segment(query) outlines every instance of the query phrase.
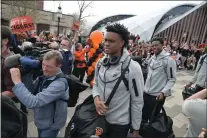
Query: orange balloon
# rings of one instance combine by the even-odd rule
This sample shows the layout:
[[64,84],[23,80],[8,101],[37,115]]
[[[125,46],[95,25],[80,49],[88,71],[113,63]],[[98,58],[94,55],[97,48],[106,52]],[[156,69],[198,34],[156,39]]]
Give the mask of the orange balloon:
[[87,54],[89,58],[90,58],[94,55],[90,52],[87,53],[89,54]]
[[92,65],[95,69],[96,66],[96,62],[93,62]]
[[90,34],[90,39],[92,40],[93,44],[100,44],[103,40],[104,37],[102,32],[98,30],[94,31]]
[[96,51],[96,49],[95,48],[92,48],[91,47],[90,52],[94,54]]
[[94,44],[93,47],[94,49],[98,49],[99,48],[99,44]]
[[95,67],[91,66],[88,68],[88,75],[91,75],[92,71],[93,73],[94,68]]

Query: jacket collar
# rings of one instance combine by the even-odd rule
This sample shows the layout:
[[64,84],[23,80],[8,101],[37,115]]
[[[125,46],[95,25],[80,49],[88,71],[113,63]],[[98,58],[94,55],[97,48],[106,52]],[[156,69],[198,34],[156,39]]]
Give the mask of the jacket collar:
[[[123,52],[120,59],[119,63],[122,63],[123,62],[130,56],[128,51],[125,47],[123,50]],[[102,59],[108,56],[107,53]]]
[[156,57],[155,53],[152,57],[154,59],[158,60],[164,58],[171,55],[169,54],[171,53],[169,53],[164,50],[162,50],[162,52],[158,55]]
[[56,76],[57,75],[61,73],[62,73],[61,69],[59,69],[55,76],[49,77],[45,77],[43,74],[43,79],[50,80],[54,80]]

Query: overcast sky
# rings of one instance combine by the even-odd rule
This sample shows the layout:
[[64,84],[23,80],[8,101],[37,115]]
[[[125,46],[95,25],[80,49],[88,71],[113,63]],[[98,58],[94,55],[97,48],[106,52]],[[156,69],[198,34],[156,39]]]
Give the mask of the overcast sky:
[[[92,8],[88,8],[84,13],[84,17],[85,16],[90,14],[95,15],[86,19],[89,24],[94,24],[104,18],[110,16],[120,14],[128,14],[143,15],[154,14],[156,15],[168,10],[173,7],[177,5],[187,3],[191,3],[198,4],[202,2],[203,1],[94,1],[92,4]],[[62,12],[65,14],[71,14],[75,12],[78,12],[78,6],[77,1],[44,1],[44,10],[56,12],[60,3],[62,8]]]

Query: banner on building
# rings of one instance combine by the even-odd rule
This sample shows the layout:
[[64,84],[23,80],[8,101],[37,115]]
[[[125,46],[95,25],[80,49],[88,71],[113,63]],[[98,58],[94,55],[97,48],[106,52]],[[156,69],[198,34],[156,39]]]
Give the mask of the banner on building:
[[13,33],[22,32],[30,31],[31,30],[35,30],[35,28],[33,20],[31,16],[20,16],[22,17],[17,17],[12,19],[10,22],[10,27]]
[[73,31],[75,31],[79,30],[80,24],[80,22],[75,22],[75,23],[72,28]]

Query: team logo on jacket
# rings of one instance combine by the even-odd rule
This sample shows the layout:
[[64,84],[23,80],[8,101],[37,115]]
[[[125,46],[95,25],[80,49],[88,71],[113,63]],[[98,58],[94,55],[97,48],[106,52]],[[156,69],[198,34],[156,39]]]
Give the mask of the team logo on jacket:
[[95,135],[98,136],[102,135],[103,133],[103,129],[99,127],[96,127],[96,130]]
[[117,77],[118,75],[119,74],[114,74],[113,77]]

